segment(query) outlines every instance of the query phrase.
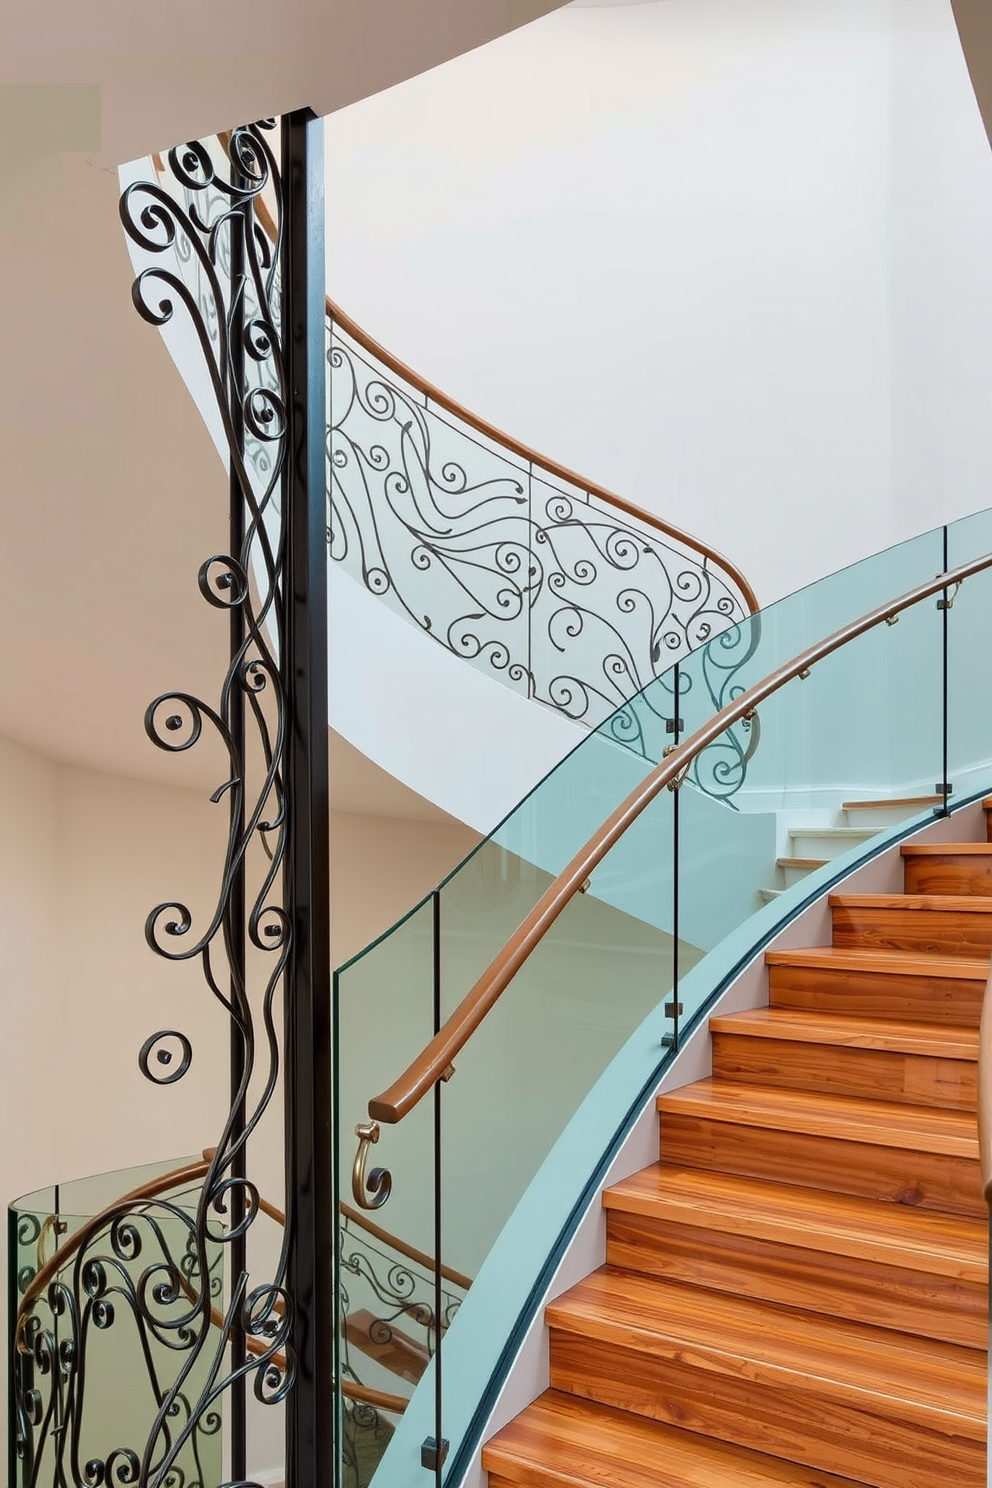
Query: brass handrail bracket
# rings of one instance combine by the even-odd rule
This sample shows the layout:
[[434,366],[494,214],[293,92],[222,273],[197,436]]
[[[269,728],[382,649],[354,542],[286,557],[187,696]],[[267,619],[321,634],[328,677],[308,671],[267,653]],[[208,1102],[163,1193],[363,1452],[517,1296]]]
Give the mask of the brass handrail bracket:
[[373,1210],[381,1208],[389,1198],[392,1186],[392,1178],[388,1170],[378,1167],[366,1174],[366,1166],[370,1146],[378,1142],[380,1135],[380,1124],[375,1120],[355,1126],[355,1133],[359,1143],[352,1170],[352,1192],[355,1203],[363,1210]]

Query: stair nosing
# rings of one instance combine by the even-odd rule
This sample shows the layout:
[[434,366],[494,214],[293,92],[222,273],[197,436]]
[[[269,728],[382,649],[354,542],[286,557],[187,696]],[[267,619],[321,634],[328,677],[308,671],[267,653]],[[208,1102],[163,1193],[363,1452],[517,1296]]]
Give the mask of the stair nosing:
[[765,952],[766,966],[802,966],[820,970],[862,970],[877,971],[886,975],[931,976],[986,981],[988,976],[988,962],[984,956],[965,957],[918,950],[893,950],[839,946],[814,946],[780,950],[770,949]]
[[790,828],[788,832],[790,839],[794,840],[805,837],[814,838],[823,838],[829,840],[866,840],[876,835],[876,830],[869,827],[824,827],[808,826]]
[[911,843],[901,844],[900,851],[902,857],[947,856],[969,856],[984,857],[992,855],[992,842],[936,843]]

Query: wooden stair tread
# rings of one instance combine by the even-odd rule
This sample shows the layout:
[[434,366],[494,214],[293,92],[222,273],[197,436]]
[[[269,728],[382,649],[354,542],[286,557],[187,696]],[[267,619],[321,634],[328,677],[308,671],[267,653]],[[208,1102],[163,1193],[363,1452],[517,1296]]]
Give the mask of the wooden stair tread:
[[709,1079],[658,1096],[656,1103],[658,1112],[691,1116],[749,1126],[762,1127],[883,1146],[900,1147],[978,1160],[978,1145],[975,1118],[969,1113],[889,1102]]
[[977,1351],[774,1304],[737,1297],[605,1266],[549,1305],[546,1314],[550,1328],[626,1349],[674,1359],[685,1367],[746,1378],[752,1383],[807,1394],[968,1439],[985,1441],[987,1374],[985,1357]]
[[523,1485],[529,1488],[657,1488],[760,1488],[864,1488],[861,1484],[692,1432],[556,1390],[549,1390],[500,1431],[483,1449],[483,1465],[497,1481]]
[[938,856],[975,856],[980,857],[992,855],[992,842],[964,842],[960,843],[910,843],[902,845],[900,851],[903,857]]
[[806,837],[840,841],[849,841],[853,844],[862,842],[875,835],[875,828],[844,826],[840,827],[798,826],[789,829],[789,837],[793,839]]
[[940,795],[930,795],[915,797],[848,801],[843,803],[841,809],[845,811],[864,809],[878,809],[906,807],[916,805],[921,807],[943,803],[944,797]]
[[672,1166],[658,1162],[606,1190],[603,1197],[606,1209],[641,1214],[658,1220],[710,1228],[817,1251],[822,1250],[982,1284],[988,1276],[988,1225],[983,1221],[924,1209],[707,1170]]
[[766,965],[795,966],[828,970],[873,971],[895,975],[912,975],[966,979],[984,982],[989,974],[988,958],[942,955],[934,953],[865,949],[826,946],[777,951],[772,949],[765,952]]
[[811,870],[825,866],[829,859],[789,856],[787,857],[780,857],[776,859],[777,866],[784,868],[798,868]]
[[749,1037],[809,1042],[854,1048],[884,1050],[925,1056],[978,1061],[978,1030],[974,1028],[884,1019],[869,1019],[771,1007],[712,1017],[709,1024],[711,1031]]
[[897,910],[913,912],[992,913],[992,896],[939,894],[849,894],[839,893],[829,895],[828,903],[831,908],[861,908],[881,910]]

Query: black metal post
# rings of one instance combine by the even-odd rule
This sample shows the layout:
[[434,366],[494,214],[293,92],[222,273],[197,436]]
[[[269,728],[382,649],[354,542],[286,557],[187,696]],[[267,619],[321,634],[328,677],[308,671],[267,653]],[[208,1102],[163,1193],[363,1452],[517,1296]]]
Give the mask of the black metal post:
[[[238,1311],[231,1321],[231,1375],[229,1435],[232,1479],[237,1483],[247,1477],[247,1441],[246,1378],[240,1374],[246,1359],[244,1319]],[[234,869],[225,919],[226,949],[230,973],[232,1005],[239,1006],[246,990],[246,878],[243,858]],[[244,1030],[232,1018],[229,1037],[229,1070],[232,1138],[234,1150],[230,1174],[238,1181],[246,1178],[247,1155],[242,1144],[246,1120],[246,1104],[243,1092],[245,1069]],[[243,458],[246,443],[243,407],[245,300],[240,294],[230,344],[228,375],[228,399],[233,440]],[[237,1181],[230,1189],[228,1222],[235,1236],[230,1246],[229,1274],[236,1278],[248,1273],[247,1236],[241,1232],[245,1216],[244,1187]],[[242,556],[246,534],[245,496],[235,461],[231,459],[229,481],[230,554]],[[233,295],[244,278],[246,266],[244,215],[237,214],[232,217],[230,281]],[[238,758],[246,760],[245,696],[237,685],[230,692],[229,726]],[[247,639],[244,606],[232,604],[229,615],[229,648],[232,661],[241,656]],[[244,794],[233,790],[229,795],[231,840],[242,840],[245,828]],[[232,179],[243,188],[243,178],[234,170]]]
[[292,950],[286,985],[285,1032],[286,1185],[290,1216],[287,1288],[293,1303],[297,1376],[287,1398],[287,1488],[331,1488],[336,1478],[333,1298],[333,1214],[329,869],[325,440],[324,253],[324,182],[322,122],[306,109],[283,116],[281,142],[284,206],[282,258],[283,348],[288,405],[287,458],[282,514],[287,544],[283,601],[285,654],[280,660],[287,705],[286,803],[287,811],[286,901],[292,929]]
[[[942,595],[942,603],[940,607],[942,611],[942,749],[941,780],[942,808],[940,814],[946,817],[950,815],[949,804],[950,787],[949,776],[948,724],[948,666],[949,644],[949,614],[951,603],[946,588]],[[944,524],[943,531],[942,567],[946,574],[948,567],[948,527]]]
[[[678,1053],[680,1026],[679,975],[679,837],[680,815],[680,791],[677,781],[673,795],[673,825],[672,848],[673,894],[672,997],[671,1003],[673,1023],[672,1028],[672,1049]],[[674,668],[674,689],[675,697],[673,743],[677,747],[680,742],[682,722],[680,711],[681,700],[680,669],[678,663]]]
[[[443,1307],[441,1266],[442,1262],[442,1172],[443,1159],[442,1138],[442,1081],[436,1081],[434,1088],[434,1301],[435,1345],[434,1373],[435,1389],[435,1484],[440,1488],[447,1445],[443,1435],[442,1357]],[[441,897],[439,889],[434,891],[433,900],[433,1027],[435,1035],[441,1027]]]

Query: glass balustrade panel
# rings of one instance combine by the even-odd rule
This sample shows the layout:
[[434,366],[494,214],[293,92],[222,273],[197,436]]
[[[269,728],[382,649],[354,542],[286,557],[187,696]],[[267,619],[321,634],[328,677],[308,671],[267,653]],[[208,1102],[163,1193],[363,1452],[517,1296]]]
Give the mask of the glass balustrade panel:
[[[657,1044],[662,1036],[660,1005],[672,986],[671,890],[670,805],[666,799],[644,817],[596,870],[584,891],[575,895],[455,1062],[455,1073],[443,1088],[444,1214],[444,1257],[463,1273],[476,1275],[497,1236],[566,1125],[622,1045],[653,1011],[659,1014],[652,1036]],[[476,854],[477,875],[458,874],[441,892],[443,999],[446,1013],[452,1011],[522,920],[513,891],[517,859]],[[498,909],[491,879],[501,873],[507,897]],[[684,945],[682,954],[691,965],[696,950]]]
[[[789,894],[798,906],[833,862],[863,856],[875,834],[941,809],[943,716],[942,615],[933,596],[901,614],[896,625],[881,624],[811,665],[806,676],[793,678],[759,704],[752,719],[724,730],[692,763],[679,792],[680,828],[678,864],[680,933],[705,953],[727,943],[744,927],[752,939],[761,922],[749,923],[775,900]],[[740,780],[741,750],[756,744],[738,788],[728,798],[712,782],[726,780],[728,759]],[[695,1013],[691,998],[682,997],[687,1018]]]
[[[863,560],[768,605],[760,613],[707,635],[708,616],[701,614],[693,625],[694,651],[680,663],[679,709],[674,708],[674,673],[670,667],[636,695],[604,722],[602,732],[656,763],[676,737],[684,739],[743,690],[766,676],[806,647],[895,596],[931,579],[943,569],[944,537],[940,528]],[[745,729],[733,745],[727,744],[723,766],[713,783],[727,799],[737,789],[750,742]],[[975,543],[964,539],[959,545],[975,556]]]
[[[985,570],[966,579],[958,590],[947,590],[948,607],[941,618],[946,618],[948,694],[947,705],[947,775],[952,791],[952,802],[990,789],[989,761],[992,756],[992,692],[985,679],[988,637],[992,636],[992,570]],[[969,527],[966,535],[949,529],[949,559],[954,567],[955,549],[985,547],[992,553],[992,517],[985,514],[959,525]]]
[[427,901],[378,942],[335,974],[336,1122],[341,1180],[338,1233],[339,1296],[338,1318],[341,1371],[341,1469],[343,1488],[368,1488],[415,1389],[424,1397],[433,1391],[431,1361],[437,1341],[433,1313],[435,1134],[433,1100],[427,1099],[398,1126],[384,1125],[380,1144],[371,1148],[366,1169],[387,1165],[394,1180],[388,1202],[380,1209],[366,1210],[356,1201],[350,1180],[356,1151],[355,1126],[369,1121],[368,1098],[387,1088],[409,1061],[427,1045],[435,1030],[435,914],[433,901]]

